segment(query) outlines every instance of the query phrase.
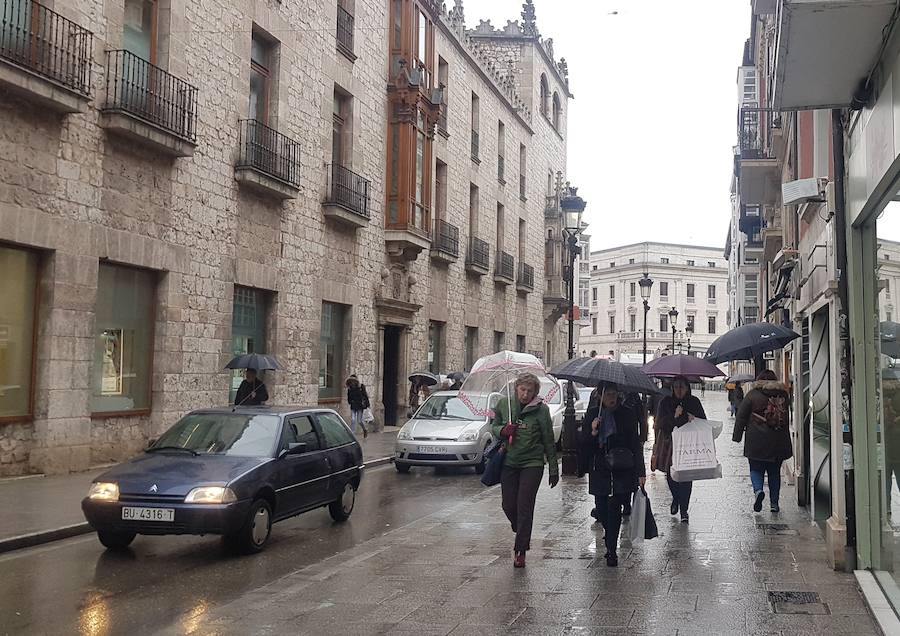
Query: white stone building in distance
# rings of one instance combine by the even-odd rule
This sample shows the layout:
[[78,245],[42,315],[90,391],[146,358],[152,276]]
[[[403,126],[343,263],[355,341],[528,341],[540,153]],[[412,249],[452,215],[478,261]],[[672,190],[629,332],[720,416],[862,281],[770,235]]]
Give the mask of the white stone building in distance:
[[581,355],[613,353],[615,358],[630,365],[643,363],[644,311],[639,282],[645,272],[653,281],[647,316],[647,361],[673,351],[673,327],[670,312],[673,308],[678,312],[674,327],[674,352],[702,356],[713,341],[728,330],[726,318],[729,304],[727,291],[728,265],[721,248],[649,242],[593,251],[590,256],[590,285],[591,325],[582,329],[579,345]]

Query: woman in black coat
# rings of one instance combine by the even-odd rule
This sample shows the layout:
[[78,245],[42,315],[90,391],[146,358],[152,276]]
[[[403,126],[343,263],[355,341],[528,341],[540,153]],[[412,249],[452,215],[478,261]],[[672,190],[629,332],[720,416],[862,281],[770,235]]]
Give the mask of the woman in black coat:
[[672,435],[674,429],[684,425],[695,418],[706,419],[706,415],[700,400],[691,394],[689,383],[684,377],[677,377],[672,384],[672,395],[663,399],[658,408],[655,423],[658,436],[654,448],[657,468],[666,473],[669,487],[673,498],[670,511],[674,515],[680,512],[681,521],[686,524],[689,520],[688,510],[692,489],[692,482],[675,482],[671,476],[672,456],[673,452]]
[[589,491],[595,498],[595,510],[591,513],[604,526],[607,566],[614,567],[618,565],[617,545],[623,514],[623,508],[630,505],[632,495],[638,487],[644,485],[646,475],[643,454],[643,446],[640,439],[640,424],[635,409],[622,403],[616,384],[606,384],[602,391],[599,402],[586,411],[582,427],[582,454],[589,472]]

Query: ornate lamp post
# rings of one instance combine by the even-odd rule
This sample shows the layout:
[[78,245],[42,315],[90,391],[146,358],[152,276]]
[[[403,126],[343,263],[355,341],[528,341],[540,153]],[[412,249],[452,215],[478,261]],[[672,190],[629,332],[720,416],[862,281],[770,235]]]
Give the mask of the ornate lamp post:
[[672,332],[672,355],[675,355],[675,346],[676,328],[676,324],[679,312],[673,306],[668,313],[670,320]]
[[649,310],[649,301],[653,284],[653,280],[649,277],[647,272],[644,272],[642,277],[638,282],[643,303],[644,314],[643,317],[643,364],[647,364],[647,317]]
[[[577,189],[567,185],[566,193],[560,198],[560,204],[564,217],[565,232],[567,237],[568,257],[567,283],[568,287],[568,358],[572,360],[575,356],[574,331],[575,260],[578,252],[578,237],[582,228],[582,215],[587,203],[577,195]],[[574,399],[574,386],[570,381],[567,386],[563,425],[563,455],[562,470],[565,475],[577,475],[577,438]]]

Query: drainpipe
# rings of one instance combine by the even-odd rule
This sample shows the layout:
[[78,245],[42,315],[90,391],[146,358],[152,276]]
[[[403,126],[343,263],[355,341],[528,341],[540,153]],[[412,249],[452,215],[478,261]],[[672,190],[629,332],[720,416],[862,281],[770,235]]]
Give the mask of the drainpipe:
[[[832,121],[835,185],[835,250],[836,266],[838,273],[838,291],[839,367],[841,375],[842,435],[845,448],[852,449],[853,438],[850,414],[852,373],[851,362],[849,322],[848,318],[849,298],[847,275],[848,268],[847,249],[846,192],[843,116],[841,109],[832,109]],[[846,509],[847,541],[847,564],[850,569],[855,568],[856,558],[855,547],[857,543],[855,505],[855,477],[853,467],[844,470]]]

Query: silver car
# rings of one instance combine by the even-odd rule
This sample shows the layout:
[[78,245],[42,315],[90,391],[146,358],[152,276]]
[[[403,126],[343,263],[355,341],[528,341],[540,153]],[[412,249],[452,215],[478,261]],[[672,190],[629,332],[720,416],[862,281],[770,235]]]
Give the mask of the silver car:
[[[394,457],[396,471],[407,474],[412,466],[474,466],[477,473],[482,474],[485,466],[484,452],[491,444],[493,440],[490,430],[490,421],[487,415],[478,419],[458,396],[456,391],[441,391],[430,396],[398,433]],[[490,409],[494,408],[501,395],[495,393],[490,395],[488,402]]]

